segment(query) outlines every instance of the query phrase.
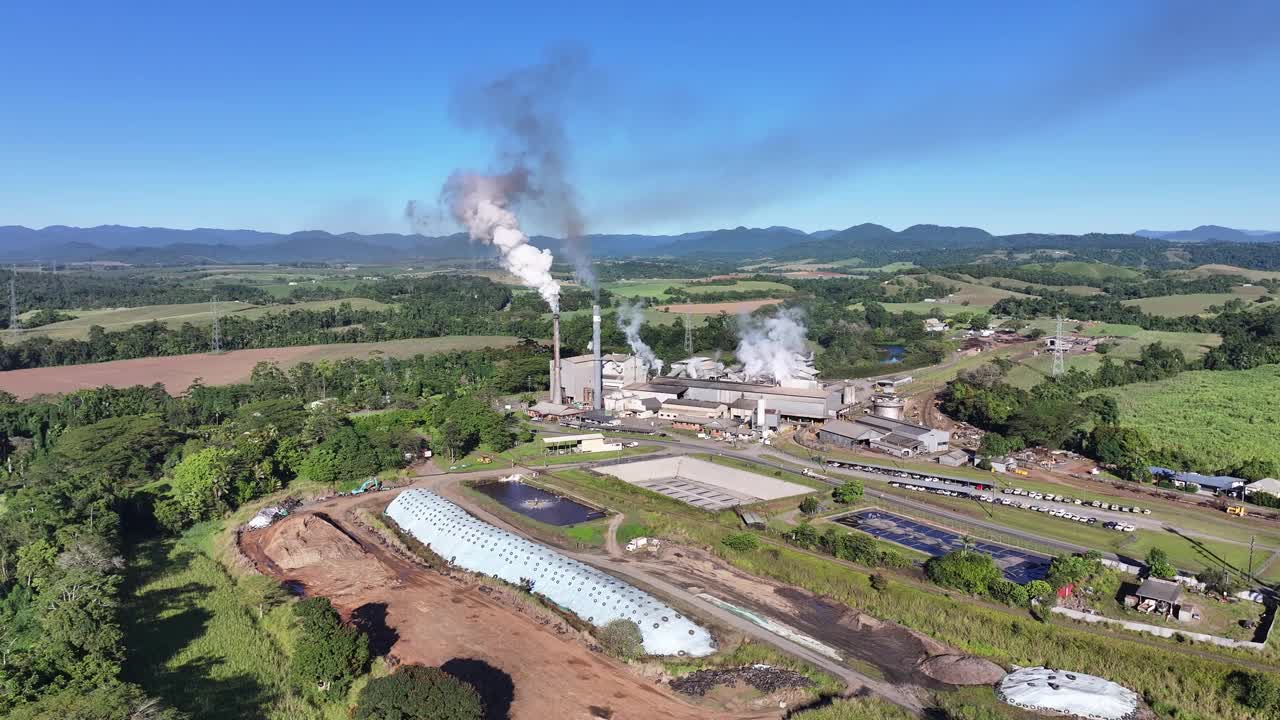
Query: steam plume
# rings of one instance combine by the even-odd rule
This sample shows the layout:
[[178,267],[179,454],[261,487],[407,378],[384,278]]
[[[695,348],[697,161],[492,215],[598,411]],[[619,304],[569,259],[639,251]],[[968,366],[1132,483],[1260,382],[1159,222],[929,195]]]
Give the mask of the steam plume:
[[644,320],[643,307],[640,303],[630,304],[624,303],[618,307],[617,326],[624,334],[633,354],[647,371],[656,374],[661,374],[664,363],[641,338],[639,333]]
[[453,99],[452,112],[460,126],[483,129],[495,135],[500,162],[528,177],[530,196],[548,216],[547,220],[563,238],[562,248],[573,263],[578,281],[596,291],[596,282],[590,263],[588,242],[585,236],[585,220],[567,171],[568,149],[565,115],[569,105],[580,98],[590,74],[585,52],[574,50],[552,52],[544,62],[516,69],[488,82],[464,85]]
[[442,196],[454,218],[467,229],[472,240],[491,245],[497,249],[502,266],[520,280],[522,284],[537,291],[555,313],[559,312],[560,285],[549,273],[554,259],[550,250],[539,250],[530,244],[510,206],[528,191],[527,175],[523,172],[514,171],[506,174],[489,176],[476,174],[454,173],[445,184]]
[[806,348],[805,342],[807,329],[804,324],[802,311],[794,308],[784,308],[775,315],[764,319],[739,317],[739,342],[736,352],[738,361],[742,363],[745,376],[752,379],[767,375],[778,382],[790,377],[806,366],[805,360]]

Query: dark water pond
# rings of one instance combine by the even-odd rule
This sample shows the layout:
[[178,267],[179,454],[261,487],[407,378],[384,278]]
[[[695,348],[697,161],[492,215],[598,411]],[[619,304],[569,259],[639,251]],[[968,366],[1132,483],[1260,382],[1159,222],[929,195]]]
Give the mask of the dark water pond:
[[507,508],[533,519],[550,525],[563,526],[575,524],[604,517],[605,513],[569,499],[558,496],[538,488],[518,482],[494,482],[477,485],[474,489],[500,503]]
[[881,364],[893,364],[902,362],[904,360],[906,353],[904,346],[894,344],[877,346],[878,356],[879,354],[878,362]]

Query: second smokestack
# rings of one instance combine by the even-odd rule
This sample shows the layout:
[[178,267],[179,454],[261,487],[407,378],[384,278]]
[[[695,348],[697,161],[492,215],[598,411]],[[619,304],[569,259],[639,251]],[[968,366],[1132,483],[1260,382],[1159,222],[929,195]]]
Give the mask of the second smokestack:
[[601,312],[599,304],[594,304],[593,309],[592,327],[593,337],[592,343],[593,353],[593,405],[596,410],[603,410],[604,406],[603,389],[603,366],[601,344]]
[[558,405],[562,403],[561,368],[560,325],[560,316],[558,312],[553,314],[553,350],[551,386],[551,402]]

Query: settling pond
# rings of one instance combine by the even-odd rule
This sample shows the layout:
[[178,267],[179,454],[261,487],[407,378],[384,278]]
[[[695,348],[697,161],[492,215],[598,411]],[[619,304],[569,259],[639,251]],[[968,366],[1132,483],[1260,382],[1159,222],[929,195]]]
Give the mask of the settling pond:
[[537,521],[551,525],[560,526],[572,525],[605,517],[605,513],[575,501],[520,482],[491,482],[473,486],[475,490],[495,500],[509,509]]
[[906,350],[904,346],[896,344],[877,345],[878,361],[879,364],[894,364],[903,362],[906,355]]

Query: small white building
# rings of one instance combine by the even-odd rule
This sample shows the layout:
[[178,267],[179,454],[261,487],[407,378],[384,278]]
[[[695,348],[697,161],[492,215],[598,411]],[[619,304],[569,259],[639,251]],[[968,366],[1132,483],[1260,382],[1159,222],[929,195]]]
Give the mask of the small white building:
[[1260,492],[1280,497],[1280,479],[1272,478],[1264,478],[1248,484],[1243,487],[1243,493],[1246,497],[1256,492]]
[[550,451],[564,451],[586,453],[617,451],[622,449],[622,443],[618,442],[611,443],[606,441],[604,435],[600,433],[589,433],[589,434],[543,437],[544,448]]
[[943,321],[933,317],[924,319],[924,329],[929,332],[944,332],[948,329],[948,325]]

